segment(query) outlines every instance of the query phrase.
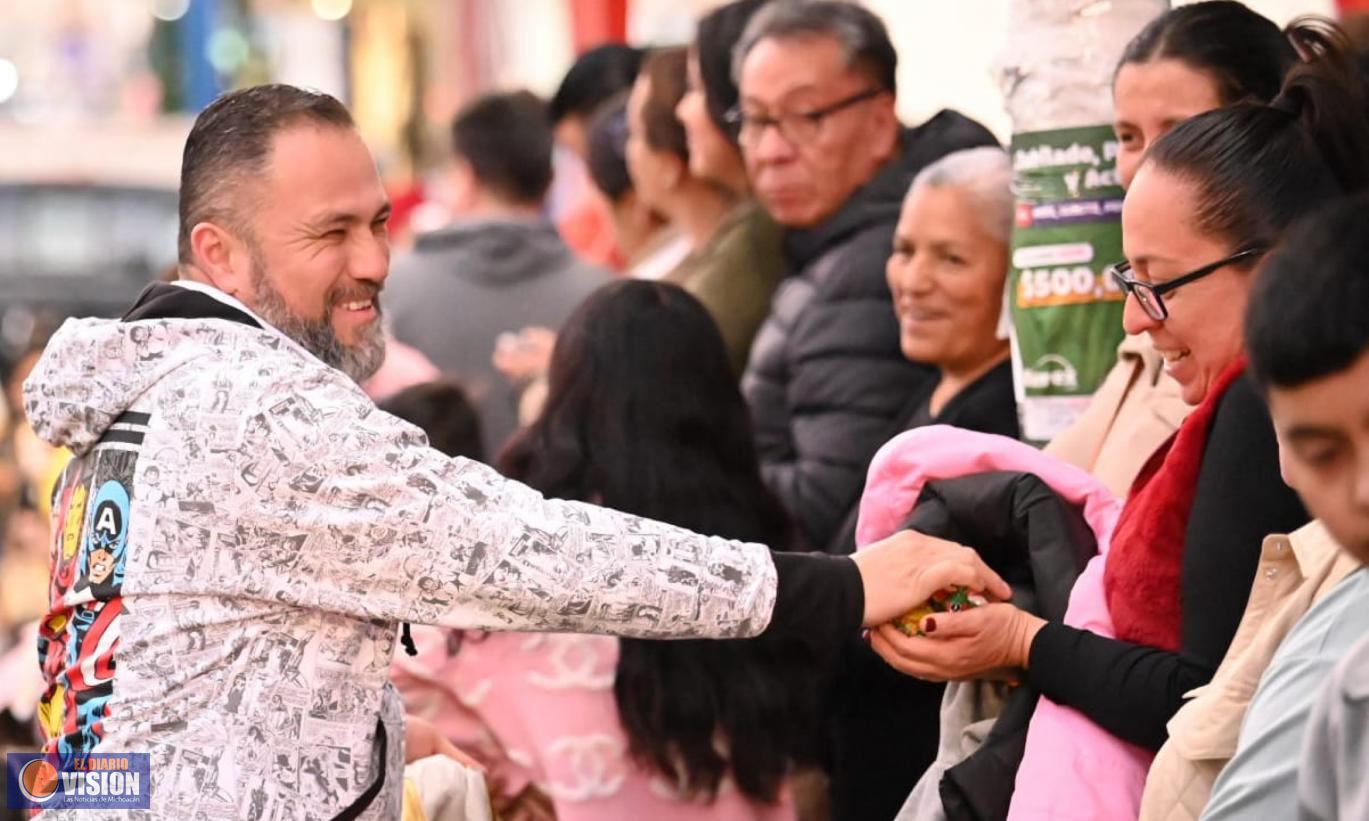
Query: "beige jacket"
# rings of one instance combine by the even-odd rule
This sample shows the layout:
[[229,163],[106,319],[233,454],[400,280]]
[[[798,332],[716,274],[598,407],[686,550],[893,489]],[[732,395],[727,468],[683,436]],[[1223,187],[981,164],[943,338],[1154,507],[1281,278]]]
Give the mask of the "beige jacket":
[[1105,378],[1081,417],[1047,446],[1046,452],[1088,470],[1120,498],[1126,497],[1135,478],[1151,455],[1170,437],[1192,409],[1181,399],[1178,384],[1163,371],[1163,360],[1144,336],[1127,336],[1118,348],[1118,362]]
[[1156,756],[1146,783],[1140,816],[1143,821],[1198,820],[1208,801],[1217,775],[1235,753],[1242,722],[1262,675],[1285,637],[1305,613],[1359,565],[1341,550],[1321,524],[1315,520],[1289,536],[1277,535],[1266,537],[1248,605],[1230,647],[1211,683],[1188,694],[1192,697],[1168,724],[1169,740]]

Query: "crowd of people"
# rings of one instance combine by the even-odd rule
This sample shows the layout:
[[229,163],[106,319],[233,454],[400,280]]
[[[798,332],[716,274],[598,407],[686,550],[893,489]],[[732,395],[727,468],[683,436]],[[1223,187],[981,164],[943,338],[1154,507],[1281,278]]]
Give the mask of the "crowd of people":
[[[1042,450],[1021,442],[1005,307],[1015,210],[1012,160],[988,129],[950,109],[910,127],[896,116],[898,55],[880,18],[841,0],[734,0],[703,16],[687,48],[600,47],[581,56],[548,103],[525,91],[489,93],[465,105],[450,125],[449,222],[391,256],[388,200],[347,110],[330,96],[274,84],[228,93],[199,115],[183,155],[179,279],[151,286],[121,320],[71,320],[17,369],[6,388],[16,468],[0,473],[7,529],[0,565],[1,676],[6,740],[66,756],[95,751],[151,753],[157,817],[619,819],[1142,819],[1368,819],[1369,570],[1369,240],[1355,229],[1369,205],[1369,100],[1351,40],[1334,22],[1304,17],[1283,29],[1236,1],[1207,0],[1164,12],[1130,40],[1112,79],[1125,258],[1106,273],[1126,296],[1118,361],[1077,423]],[[548,219],[554,183],[574,195]],[[558,145],[579,163],[554,172]]]

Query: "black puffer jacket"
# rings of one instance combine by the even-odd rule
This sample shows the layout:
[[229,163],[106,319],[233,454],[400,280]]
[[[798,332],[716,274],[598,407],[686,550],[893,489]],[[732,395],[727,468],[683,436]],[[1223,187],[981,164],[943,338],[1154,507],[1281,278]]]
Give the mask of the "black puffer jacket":
[[[904,527],[973,547],[1014,588],[1013,604],[1048,619],[1062,620],[1075,579],[1096,551],[1096,540],[1081,512],[1031,473],[987,472],[928,483]],[[936,756],[943,686],[906,676],[884,663],[863,641],[850,640],[829,703],[831,800],[833,821],[860,821],[893,818]],[[979,751],[947,772],[939,787],[950,819],[1005,818],[1037,693],[1029,686],[1021,686],[1008,699],[990,737]]]
[[953,111],[943,111],[903,135],[901,153],[853,195],[837,213],[816,228],[786,231],[783,248],[791,275],[776,293],[769,316],[755,339],[741,388],[750,406],[765,479],[793,515],[809,548],[849,554],[854,546],[833,544],[835,534],[857,501],[868,465],[877,448],[897,432],[899,414],[906,402],[935,373],[928,366],[911,363],[903,357],[885,270],[902,201],[915,174],[927,165],[952,151],[998,144],[983,126]]

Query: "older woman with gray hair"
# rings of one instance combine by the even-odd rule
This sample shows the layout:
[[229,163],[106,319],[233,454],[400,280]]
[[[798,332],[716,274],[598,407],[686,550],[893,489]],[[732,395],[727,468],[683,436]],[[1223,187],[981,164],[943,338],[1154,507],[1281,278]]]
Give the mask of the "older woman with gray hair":
[[1010,159],[999,148],[984,147],[955,152],[930,165],[915,178],[903,206],[886,272],[899,324],[902,353],[911,360],[934,365],[940,377],[907,404],[904,430],[930,424],[948,424],[977,431],[1018,437],[1019,431],[1009,358],[1009,344],[1002,322],[1013,208]]
[[[885,272],[899,325],[901,351],[909,360],[936,367],[939,375],[908,396],[898,416],[900,432],[928,425],[939,424],[1018,438],[1020,434],[1004,314],[1010,238],[1014,210],[1011,162],[1006,152],[991,146],[955,151],[926,167],[915,177],[905,197]],[[847,518],[839,535],[843,544],[854,544],[857,510]]]
[[[1007,338],[1001,327],[1013,213],[1011,161],[1002,149],[987,147],[952,152],[924,169],[915,177],[903,204],[886,270],[899,327],[902,352],[908,359],[934,366],[939,375],[907,398],[900,414],[900,431],[937,423],[1017,438],[1019,430]],[[936,758],[943,686],[905,676],[882,661],[866,644],[857,641],[848,646],[829,701],[831,802],[833,819],[893,818],[916,781]],[[842,539],[855,543],[856,514],[845,522]]]

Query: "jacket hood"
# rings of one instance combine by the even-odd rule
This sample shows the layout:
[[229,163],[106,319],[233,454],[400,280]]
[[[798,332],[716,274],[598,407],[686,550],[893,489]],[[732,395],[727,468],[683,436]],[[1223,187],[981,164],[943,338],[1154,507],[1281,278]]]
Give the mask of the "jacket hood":
[[785,232],[784,248],[787,259],[796,270],[802,268],[831,248],[850,236],[873,225],[896,223],[906,194],[916,174],[932,162],[951,152],[974,147],[999,145],[990,133],[978,123],[954,111],[943,110],[916,128],[903,129],[898,152],[830,218],[815,227]]
[[461,258],[461,263],[443,267],[467,278],[495,285],[503,285],[534,278],[566,267],[571,253],[552,225],[541,221],[531,220],[520,221],[510,220],[461,223],[418,237],[414,249],[431,260],[434,256],[447,255]]
[[282,339],[277,332],[263,330],[251,316],[205,294],[174,285],[158,283],[148,287],[125,317],[119,320],[86,318],[67,320],[54,335],[24,385],[25,412],[36,434],[51,445],[69,448],[79,456],[94,446],[122,414],[134,407],[151,388],[174,371],[198,359],[211,356],[223,345],[224,335],[237,327]]

